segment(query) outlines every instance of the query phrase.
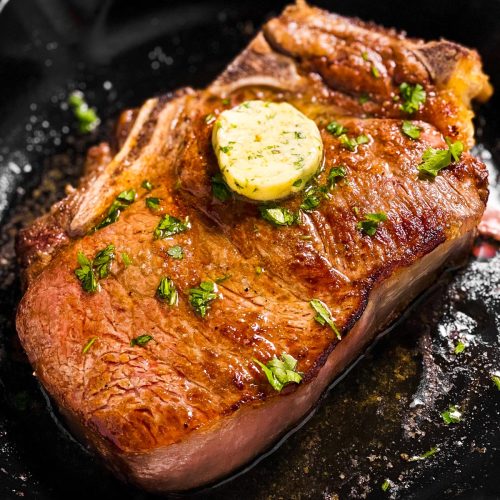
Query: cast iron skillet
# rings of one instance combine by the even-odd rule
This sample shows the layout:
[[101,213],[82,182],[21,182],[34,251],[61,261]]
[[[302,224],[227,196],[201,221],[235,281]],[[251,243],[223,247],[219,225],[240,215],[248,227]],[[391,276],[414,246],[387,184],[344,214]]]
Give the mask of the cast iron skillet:
[[[205,86],[243,47],[266,18],[283,7],[284,1],[130,2],[91,0],[11,0],[0,14],[0,213],[2,228],[0,247],[0,499],[146,499],[151,497],[114,479],[66,432],[37,383],[17,341],[13,322],[20,286],[13,255],[14,231],[63,195],[64,184],[77,180],[84,150],[110,132],[107,124],[121,109],[138,105],[146,98],[184,85]],[[379,341],[325,398],[316,413],[275,451],[239,477],[195,494],[200,498],[360,498],[499,498],[500,486],[497,475],[500,464],[500,394],[490,379],[491,370],[500,370],[499,327],[500,259],[493,244],[483,242],[466,268],[446,274],[396,326],[393,332]],[[407,30],[409,34],[435,39],[442,36],[479,48],[494,85],[500,89],[500,1],[383,1],[339,0],[318,2],[335,11]],[[77,135],[70,113],[63,108],[69,92],[76,88],[83,90],[91,104],[97,107],[104,123],[98,133],[84,138]],[[479,112],[480,144],[478,151],[493,169],[494,158],[500,160],[498,102],[498,96]],[[460,424],[445,426],[440,414],[452,404],[459,404],[464,416]],[[440,450],[427,460],[407,462],[400,455],[416,456],[435,447]],[[460,338],[470,345],[459,356],[451,352]],[[387,492],[381,488],[386,478],[392,482]]]

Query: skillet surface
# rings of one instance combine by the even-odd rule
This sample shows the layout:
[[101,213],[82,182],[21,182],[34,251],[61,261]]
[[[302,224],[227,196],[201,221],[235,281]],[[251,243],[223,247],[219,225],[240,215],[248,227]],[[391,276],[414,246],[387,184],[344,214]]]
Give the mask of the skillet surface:
[[[13,0],[0,2],[0,72],[0,384],[0,498],[146,500],[149,496],[112,478],[65,430],[43,395],[17,341],[13,321],[20,290],[13,252],[13,239],[16,229],[44,211],[64,193],[64,186],[78,178],[85,149],[109,133],[111,122],[120,109],[136,106],[148,97],[185,85],[204,86],[239,52],[267,17],[280,11],[285,1],[224,1],[191,2],[142,0],[141,4],[94,0]],[[500,465],[500,394],[489,378],[490,371],[500,370],[500,256],[495,243],[482,241],[476,248],[477,256],[463,269],[448,273],[404,317],[387,337],[382,338],[325,398],[314,415],[273,453],[238,478],[195,494],[197,498],[407,498],[500,498],[500,483],[497,476]],[[360,0],[316,2],[332,10],[407,30],[410,35],[432,38],[446,37],[479,49],[496,88],[500,90],[500,2],[493,0],[468,1],[370,2]],[[492,177],[496,179],[495,159],[500,166],[500,123],[498,95],[478,115],[479,145],[477,151],[492,169]],[[97,135],[79,137],[65,105],[68,93],[77,87],[85,92],[89,102],[97,107],[104,124]],[[459,405],[464,415],[462,423],[445,426],[440,414],[452,404]],[[436,446],[440,451],[423,461],[406,462],[400,454],[419,455]],[[460,356],[451,353],[458,338],[470,344]],[[385,492],[380,488],[387,478],[392,486]]]

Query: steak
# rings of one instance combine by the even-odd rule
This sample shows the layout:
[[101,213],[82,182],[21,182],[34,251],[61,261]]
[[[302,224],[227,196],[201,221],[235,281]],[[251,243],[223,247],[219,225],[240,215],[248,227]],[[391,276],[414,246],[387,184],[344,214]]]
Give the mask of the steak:
[[[115,141],[92,148],[81,184],[18,237],[18,255],[25,272],[26,290],[17,312],[17,331],[37,377],[57,404],[72,431],[95,450],[118,476],[153,492],[186,490],[213,482],[250,461],[266,449],[310,411],[330,383],[446,266],[467,256],[487,200],[487,169],[468,152],[473,143],[471,100],[485,101],[492,93],[477,53],[449,41],[423,42],[360,20],[341,17],[298,2],[270,21],[219,78],[204,90],[185,89],[147,101],[137,110],[125,112],[119,120]],[[219,171],[211,143],[213,116],[250,98],[291,103],[318,124],[324,144],[325,165],[316,182],[326,184],[329,167],[343,167],[347,175],[315,209],[301,212],[301,223],[278,228],[262,218],[257,204],[235,196],[222,201],[213,195],[211,178]],[[284,352],[294,357],[303,380],[278,392],[271,387],[255,360],[265,363]],[[90,259],[107,246],[114,245],[114,259],[93,293],[86,292],[75,275],[82,253]],[[446,139],[463,142],[466,151],[433,179],[420,175],[417,169],[427,148],[447,149]],[[403,134],[400,127],[409,116],[401,107],[400,84],[421,85],[428,98],[411,117],[421,131],[418,140]],[[204,317],[194,312],[188,291],[207,279],[218,283],[217,297]],[[120,211],[116,221],[94,231],[119,193],[134,188],[138,198]],[[316,321],[309,301],[316,297],[329,307],[342,339]],[[349,149],[325,127],[334,119],[355,136],[365,135],[369,141]],[[165,214],[189,222],[183,231],[162,239],[152,235]],[[157,288],[162,277],[169,277],[179,292],[177,305],[158,300]],[[358,230],[363,214],[381,212],[388,216],[372,236]],[[296,195],[281,204],[296,213],[302,198]],[[160,198],[158,210],[146,207],[145,197]],[[170,248],[181,245],[185,258],[172,258]]]

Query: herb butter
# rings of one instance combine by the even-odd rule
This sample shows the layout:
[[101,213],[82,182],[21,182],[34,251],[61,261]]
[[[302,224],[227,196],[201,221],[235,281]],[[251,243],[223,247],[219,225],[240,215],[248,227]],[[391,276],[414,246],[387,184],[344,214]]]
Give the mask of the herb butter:
[[319,169],[323,156],[323,144],[317,125],[289,103],[277,103],[255,100],[245,102],[220,114],[213,128],[212,142],[223,178],[231,190],[250,199],[261,201],[278,200],[303,189],[308,181]]

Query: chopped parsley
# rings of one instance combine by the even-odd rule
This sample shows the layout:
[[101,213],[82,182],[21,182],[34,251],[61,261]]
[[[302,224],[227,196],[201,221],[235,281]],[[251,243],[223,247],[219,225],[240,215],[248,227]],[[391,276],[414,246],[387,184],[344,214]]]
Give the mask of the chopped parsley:
[[149,341],[154,340],[152,336],[148,334],[143,334],[131,339],[130,344],[130,346],[137,346],[144,347]]
[[407,455],[403,454],[402,455],[403,458],[408,461],[411,462],[424,460],[431,457],[440,451],[438,447],[432,447],[431,449],[424,453],[420,455],[409,457]]
[[136,193],[134,189],[130,189],[121,192],[115,199],[109,208],[106,216],[100,223],[95,226],[94,230],[96,231],[105,227],[115,222],[119,219],[120,213],[135,201]]
[[392,485],[390,480],[387,479],[382,483],[381,488],[383,492],[384,490],[384,492],[390,489]]
[[182,260],[184,256],[184,252],[182,247],[178,245],[176,245],[171,247],[167,250],[167,254],[171,257],[178,260]]
[[339,123],[335,121],[331,121],[326,127],[326,130],[331,134],[338,137],[342,135],[347,133],[347,129]]
[[171,306],[176,305],[178,300],[178,293],[174,283],[171,279],[166,277],[162,277],[156,291],[156,294],[159,299],[167,303]]
[[189,291],[189,301],[191,305],[197,314],[202,317],[205,317],[210,307],[211,302],[218,297],[217,292],[217,285],[212,281],[202,281],[198,287],[192,288]]
[[216,120],[216,116],[212,113],[210,113],[205,116],[205,122],[206,124],[210,124],[214,122]]
[[449,149],[437,149],[430,147],[423,154],[421,162],[417,167],[418,171],[421,173],[435,178],[439,172],[450,165],[454,161],[459,161],[459,160],[464,148],[462,142],[458,141],[453,143],[447,138],[445,138]]
[[408,114],[412,114],[418,111],[425,102],[426,100],[426,92],[422,86],[418,83],[414,85],[404,82],[399,86],[401,96],[404,102],[400,106],[401,110]]
[[114,245],[110,244],[104,249],[98,252],[94,258],[93,263],[93,267],[97,275],[98,279],[106,278],[109,274],[112,262],[115,257],[114,251],[115,249]]
[[212,193],[214,197],[223,202],[227,201],[231,196],[231,191],[221,174],[217,174],[212,177],[211,181],[212,189]]
[[462,414],[455,405],[450,405],[449,409],[442,413],[441,412],[441,416],[444,422],[448,425],[452,423],[459,423],[461,420]]
[[99,337],[95,336],[91,338],[90,338],[85,345],[82,350],[82,354],[87,354],[90,349],[95,342],[98,338]]
[[256,266],[255,268],[255,272],[257,276],[261,275],[264,271],[264,269],[260,266]]
[[188,230],[191,226],[189,221],[189,217],[186,217],[184,221],[181,220],[173,216],[166,214],[162,218],[158,224],[154,231],[154,239],[163,239]]
[[153,187],[152,183],[148,180],[144,180],[140,186],[148,191],[150,191],[154,188]]
[[456,345],[454,351],[455,354],[459,354],[463,352],[465,350],[466,346],[462,341],[459,341]]
[[145,201],[147,207],[152,210],[155,211],[157,211],[160,207],[160,203],[161,199],[157,197],[147,197]]
[[341,135],[340,134],[339,139],[342,145],[347,149],[352,152],[356,151],[357,146],[358,144],[355,138],[352,138],[348,137],[345,133]]
[[491,379],[496,386],[499,391],[500,389],[500,375],[499,375],[495,373],[491,375]]
[[304,197],[303,201],[300,206],[301,209],[307,212],[313,210],[318,207],[323,199],[327,195],[326,190],[322,187],[315,185],[311,185],[304,191]]
[[316,313],[314,320],[318,322],[322,326],[328,325],[333,331],[339,340],[341,339],[341,335],[337,327],[334,322],[331,312],[329,308],[325,303],[318,299],[312,299],[309,303],[310,305]]
[[373,77],[377,79],[380,78],[380,73],[378,69],[375,65],[372,64],[371,69],[371,73]]
[[277,207],[261,206],[259,208],[261,216],[263,219],[277,226],[290,226],[299,223],[299,215],[292,213],[289,209],[282,207]]
[[358,98],[358,102],[362,105],[369,101],[370,100],[370,96],[367,94],[363,94]]
[[266,376],[269,383],[276,391],[280,392],[284,386],[290,383],[300,383],[302,379],[302,374],[296,371],[297,360],[290,355],[283,352],[280,359],[274,357],[265,364],[254,358],[253,360],[261,369]]
[[403,121],[401,129],[404,134],[412,139],[417,140],[420,136],[421,130],[422,129],[410,121]]
[[96,129],[100,123],[100,120],[94,108],[90,108],[86,102],[83,93],[79,91],[74,91],[69,96],[68,103],[72,109],[79,126],[79,131],[82,133],[89,133]]
[[126,267],[127,267],[132,264],[132,261],[130,257],[126,252],[122,252],[121,255],[122,262],[123,262]]
[[328,174],[327,181],[327,185],[329,189],[331,189],[336,185],[339,180],[345,178],[346,176],[346,170],[344,166],[341,166],[337,167],[332,167],[329,172]]
[[75,272],[76,277],[80,280],[82,288],[89,293],[95,293],[98,289],[98,280],[106,277],[109,275],[111,264],[115,257],[114,250],[115,249],[114,245],[109,245],[105,248],[97,253],[93,260],[91,260],[82,253],[84,252],[78,252],[77,260],[80,265],[80,268],[76,269]]
[[356,139],[357,144],[360,145],[366,144],[369,143],[369,138],[367,135],[361,134],[363,135],[359,135]]
[[371,213],[365,214],[364,219],[356,224],[356,228],[367,235],[372,236],[376,234],[378,227],[379,223],[387,221],[387,215],[382,212],[377,213]]

